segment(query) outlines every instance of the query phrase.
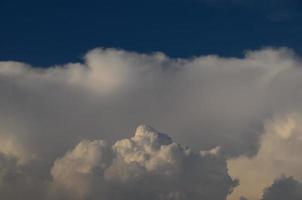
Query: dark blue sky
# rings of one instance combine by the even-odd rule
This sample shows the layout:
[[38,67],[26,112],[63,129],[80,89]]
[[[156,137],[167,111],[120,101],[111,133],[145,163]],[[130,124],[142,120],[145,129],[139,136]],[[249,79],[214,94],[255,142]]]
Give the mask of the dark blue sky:
[[132,0],[66,1],[60,0],[42,1],[0,0],[0,60],[17,60],[41,66],[45,66],[53,64],[60,64],[73,61],[80,61],[87,50],[97,47],[113,47],[142,52],[161,51],[172,57],[188,57],[203,54],[218,54],[224,56],[242,56],[244,49],[256,49],[267,46],[286,46],[293,49],[298,53],[302,55],[302,0],[148,0]]

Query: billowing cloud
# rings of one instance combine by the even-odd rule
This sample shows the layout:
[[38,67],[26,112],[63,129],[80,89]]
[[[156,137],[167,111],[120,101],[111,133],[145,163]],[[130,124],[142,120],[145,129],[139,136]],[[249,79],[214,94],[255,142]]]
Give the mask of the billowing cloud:
[[[109,190],[114,187],[130,196],[133,188],[124,188],[123,181],[127,181],[127,176],[150,176],[152,166],[161,168],[162,172],[169,170],[176,174],[167,163],[153,166],[156,162],[143,161],[137,166],[129,166],[126,161],[134,159],[129,148],[129,156],[118,144],[123,141],[131,141],[136,144],[134,139],[119,140],[123,138],[128,138],[133,128],[140,124],[149,124],[171,135],[176,142],[190,147],[192,152],[202,149],[211,149],[213,150],[201,153],[201,158],[214,156],[218,152],[235,164],[229,166],[232,175],[239,178],[241,184],[235,191],[237,200],[242,195],[251,200],[244,192],[247,182],[247,173],[243,174],[244,169],[253,171],[251,166],[255,166],[264,149],[263,144],[273,144],[267,141],[280,141],[280,148],[288,149],[283,141],[294,141],[290,137],[286,140],[286,127],[282,132],[283,136],[275,137],[276,131],[268,132],[275,122],[268,122],[294,114],[293,120],[297,121],[302,112],[302,76],[301,59],[287,48],[273,49],[269,48],[256,51],[248,51],[243,58],[225,58],[213,55],[182,59],[170,58],[161,53],[143,54],[121,50],[100,48],[87,52],[83,63],[68,63],[64,65],[45,68],[34,67],[28,64],[10,61],[0,62],[0,152],[3,157],[1,161],[6,166],[15,166],[10,168],[22,172],[20,176],[43,182],[43,190],[60,191],[65,194],[65,190],[73,190],[79,184],[83,184],[83,190],[78,190],[78,197],[95,192],[95,185],[101,185]],[[256,183],[262,187],[254,191],[256,196],[261,196],[263,188],[272,184],[273,180],[283,174],[300,179],[294,168],[296,161],[289,161],[279,169],[274,168]],[[276,154],[284,155],[277,150],[263,155],[268,157],[266,165]],[[75,165],[82,167],[62,174],[58,172]],[[103,179],[95,179],[95,170],[103,173]],[[176,151],[182,152],[179,159],[190,159],[181,151],[182,147]],[[93,159],[86,157],[82,160],[83,155],[91,155]],[[157,155],[148,155],[155,159],[160,159]],[[163,187],[163,194],[171,189]],[[167,187],[175,186],[168,180]],[[123,155],[118,160],[114,157],[119,154]],[[51,199],[52,192],[44,196]],[[222,189],[221,194],[225,195],[227,190]],[[71,180],[61,178],[68,175]],[[107,143],[97,140],[103,138]],[[11,158],[16,161],[4,161]],[[108,175],[111,179],[108,186]],[[284,152],[294,151],[289,149]],[[295,130],[299,126],[295,124]],[[194,161],[198,167],[198,161]],[[245,166],[245,162],[251,165]]]
[[233,197],[244,195],[248,197],[252,200],[261,198],[263,189],[272,184],[276,178],[280,177],[281,175],[292,176],[302,181],[302,173],[301,175],[302,163],[301,155],[302,147],[302,116],[297,114],[288,114],[286,115],[277,117],[267,122],[265,132],[262,136],[260,148],[256,156],[249,158],[244,156],[230,160],[229,165],[231,175],[241,180],[240,181],[240,186],[236,188],[232,196]]
[[266,188],[263,195],[262,200],[283,200],[285,199],[298,200],[302,199],[302,183],[298,181],[291,177],[281,177],[274,181],[274,182],[270,187]]
[[90,141],[82,141],[71,151],[64,156],[56,161],[52,169],[52,175],[54,180],[54,184],[63,188],[71,195],[72,199],[115,199],[120,200],[133,198],[150,200],[160,199],[164,200],[173,199],[185,200],[210,199],[216,200],[225,199],[237,182],[231,179],[227,171],[225,160],[219,157],[218,153],[195,153],[190,149],[173,142],[171,138],[165,134],[159,133],[150,127],[142,125],[137,128],[134,138],[124,139],[118,141],[110,147],[100,140]]
[[[72,151],[67,153],[64,157],[55,161],[54,165],[51,170],[51,174],[54,180],[54,184],[52,185],[52,189],[55,193],[60,192],[68,197],[69,195],[73,199],[87,199],[87,197],[91,195],[91,189],[93,186],[93,180],[98,179],[102,180],[103,171],[107,166],[111,160],[111,151],[104,142],[100,140],[90,141],[84,140],[79,143]],[[101,189],[102,185],[99,186]]]
[[[81,138],[99,138],[102,132],[101,137],[113,141],[125,135],[120,134],[130,132],[132,128],[141,123],[151,124],[160,129],[174,134],[174,138],[189,146],[198,149],[208,149],[217,146],[223,147],[229,155],[254,154],[257,150],[257,141],[262,128],[263,121],[278,109],[282,108],[287,110],[296,109],[302,96],[298,92],[301,84],[299,62],[291,51],[286,49],[275,50],[271,49],[247,53],[245,58],[222,58],[215,56],[206,56],[189,59],[171,59],[160,53],[149,55],[140,54],[112,49],[96,49],[89,52],[85,57],[85,63],[72,63],[61,66],[56,66],[45,69],[34,68],[26,64],[13,62],[0,62],[1,99],[0,118],[2,122],[0,126],[16,135],[25,144],[34,148],[33,151],[37,151],[53,159],[66,150],[77,143]],[[279,89],[285,92],[280,94]]]

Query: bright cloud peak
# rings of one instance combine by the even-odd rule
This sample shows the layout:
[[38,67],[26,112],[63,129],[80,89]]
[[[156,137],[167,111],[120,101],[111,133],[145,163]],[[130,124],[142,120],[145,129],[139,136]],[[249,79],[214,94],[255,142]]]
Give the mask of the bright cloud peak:
[[53,178],[53,184],[61,189],[65,189],[69,194],[72,199],[88,199],[96,196],[101,199],[109,199],[116,198],[121,200],[135,198],[150,199],[179,199],[179,200],[207,198],[212,199],[224,199],[230,192],[237,182],[228,175],[225,161],[217,155],[210,154],[206,155],[192,152],[191,150],[173,142],[169,136],[158,132],[154,129],[146,125],[142,125],[137,128],[134,137],[120,140],[116,142],[110,147],[100,140],[90,141],[82,141],[72,150],[56,161],[51,171]]

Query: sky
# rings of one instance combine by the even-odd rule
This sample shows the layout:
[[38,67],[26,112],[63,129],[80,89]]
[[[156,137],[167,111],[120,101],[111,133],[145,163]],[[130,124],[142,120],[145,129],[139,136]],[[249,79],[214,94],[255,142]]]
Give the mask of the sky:
[[189,57],[210,54],[217,54],[221,56],[229,56],[242,57],[245,50],[253,50],[269,46],[275,47],[286,46],[293,49],[301,55],[301,38],[302,32],[301,23],[302,17],[301,13],[302,5],[300,0],[198,0],[129,0],[125,1],[115,0],[61,1],[57,0],[47,1],[34,1],[0,0],[0,22],[2,26],[0,34],[0,60],[16,60],[39,66],[46,66],[65,63],[73,61],[79,61],[88,50],[97,47],[111,47],[146,53],[160,51],[172,57]]
[[95,1],[9,1],[1,0],[0,5],[0,102],[0,199],[19,200],[29,199],[38,200],[264,200],[302,200],[302,93],[301,20],[302,2],[297,0],[286,1],[282,0],[229,0]]

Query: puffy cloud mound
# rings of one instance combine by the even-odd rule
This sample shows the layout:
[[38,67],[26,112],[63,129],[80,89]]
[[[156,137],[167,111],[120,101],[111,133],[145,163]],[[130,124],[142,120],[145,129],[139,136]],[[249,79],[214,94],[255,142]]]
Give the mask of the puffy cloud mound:
[[[73,198],[83,199],[91,192],[90,189],[93,185],[92,184],[94,178],[94,170],[96,173],[96,175],[101,174],[105,167],[108,161],[107,160],[110,154],[109,150],[106,144],[102,141],[89,141],[85,140],[80,142],[74,149],[73,151],[69,152],[61,159],[56,160],[51,170],[51,171],[55,184],[51,186],[54,187],[53,190],[61,189],[73,194]],[[96,171],[99,170],[99,172]],[[64,193],[64,191],[61,192]]]
[[236,184],[236,181],[231,179],[228,173],[225,160],[216,153],[195,153],[190,149],[176,143],[167,135],[160,133],[148,126],[140,125],[137,129],[134,137],[120,140],[110,147],[100,140],[90,141],[82,141],[71,151],[66,153],[62,158],[56,160],[52,169],[53,183],[56,187],[64,188],[65,192],[69,193],[69,197],[73,199],[117,199],[115,200],[138,199],[155,200],[159,199],[166,200],[171,199],[188,200],[207,199],[220,200],[225,199]]
[[293,200],[301,200],[302,198],[302,183],[296,180],[292,177],[282,177],[278,179],[270,186],[271,187],[266,188],[263,195],[262,200],[282,200],[286,199]]
[[[263,189],[272,184],[274,180],[282,175],[292,176],[301,181],[302,177],[301,171],[302,167],[302,161],[301,157],[302,147],[302,118],[301,114],[292,113],[276,117],[272,120],[267,121],[264,134],[262,135],[260,147],[258,154],[251,158],[244,156],[227,161],[230,169],[230,174],[240,180],[240,186],[236,188],[232,196],[234,198],[240,195],[244,195],[253,200],[261,198]],[[288,200],[292,198],[284,198]]]

